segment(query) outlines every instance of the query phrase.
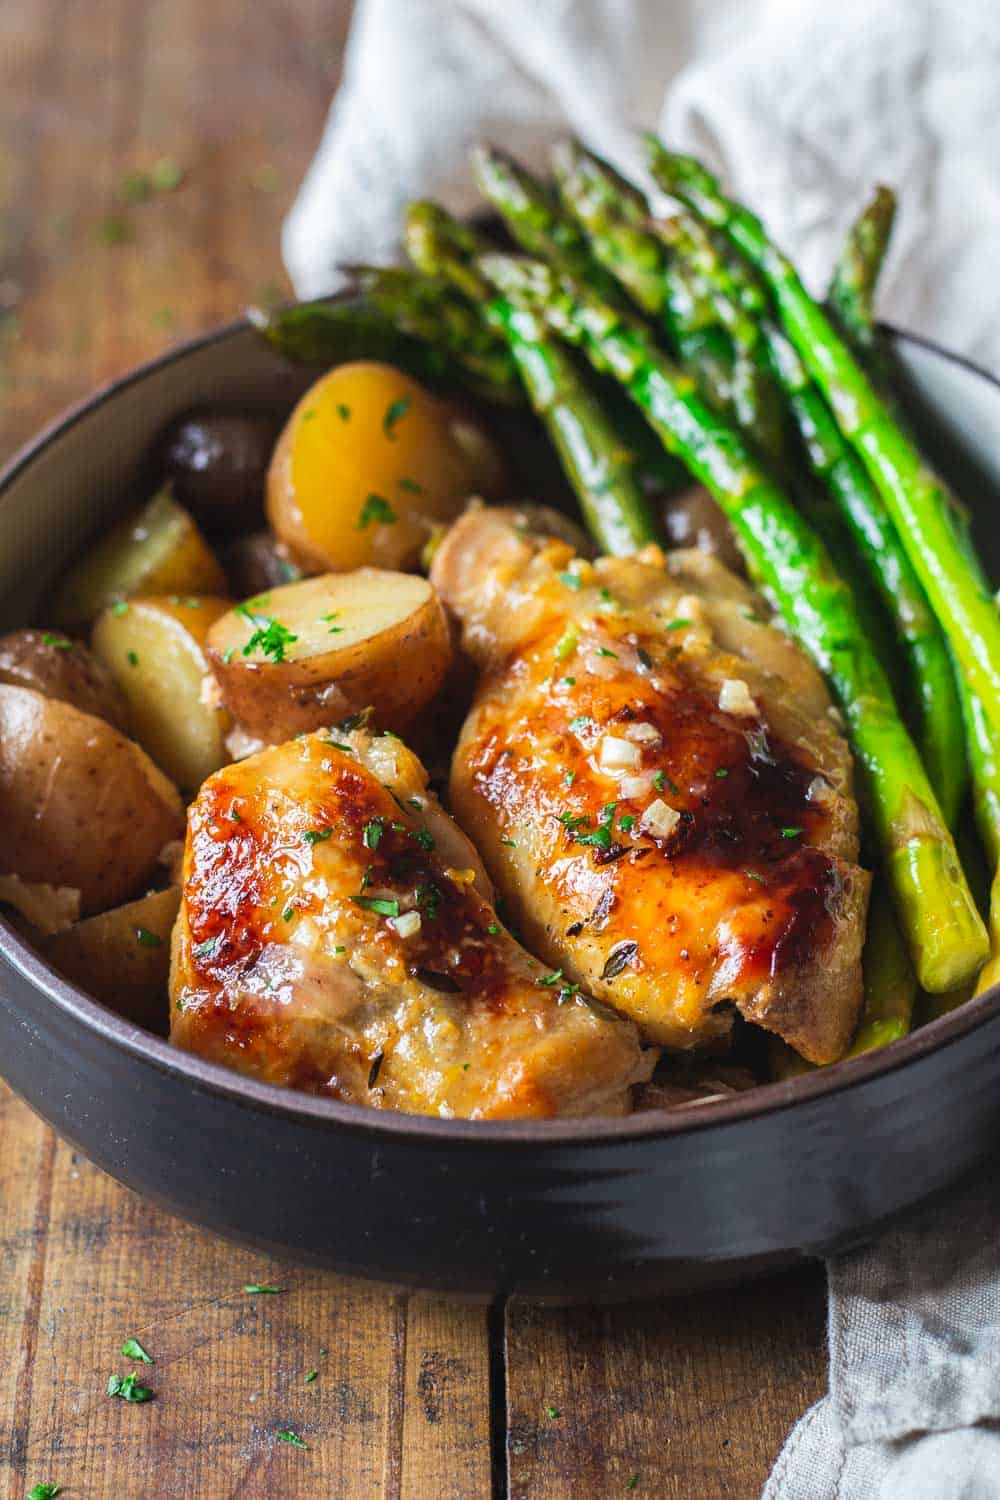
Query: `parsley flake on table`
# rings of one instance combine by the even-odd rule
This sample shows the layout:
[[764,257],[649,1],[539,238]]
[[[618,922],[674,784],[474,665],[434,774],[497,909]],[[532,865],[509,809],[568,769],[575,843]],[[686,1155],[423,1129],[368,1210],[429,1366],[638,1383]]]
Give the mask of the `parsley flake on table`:
[[411,402],[409,397],[402,397],[390,403],[383,417],[383,429],[385,436],[390,438],[394,436],[394,428],[409,410]]
[[155,1393],[149,1388],[139,1383],[137,1373],[131,1373],[123,1377],[113,1374],[109,1379],[107,1389],[107,1396],[118,1397],[130,1403],[142,1403],[151,1400]]
[[305,1449],[309,1446],[304,1442],[300,1436],[291,1429],[279,1430],[276,1434],[277,1439],[284,1442],[301,1449]]
[[551,1404],[546,1410],[546,1415],[551,1419],[558,1419],[561,1415],[561,1410]]
[[282,1293],[286,1290],[285,1288],[271,1285],[261,1284],[246,1284],[243,1288],[244,1293],[252,1295],[274,1295]]
[[146,1364],[153,1364],[154,1360],[136,1338],[128,1338],[123,1344],[120,1351],[123,1357],[139,1361]]
[[26,1500],[55,1500],[55,1497],[62,1493],[62,1486],[50,1483],[39,1483],[32,1487]]
[[368,494],[362,507],[356,529],[365,530],[370,525],[374,524],[387,525],[395,523],[398,518],[389,501],[382,496],[373,492]]

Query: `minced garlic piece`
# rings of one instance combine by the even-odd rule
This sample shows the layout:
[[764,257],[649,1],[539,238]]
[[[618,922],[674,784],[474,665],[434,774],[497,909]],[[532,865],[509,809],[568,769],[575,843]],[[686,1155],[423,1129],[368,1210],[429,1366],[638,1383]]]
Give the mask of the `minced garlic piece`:
[[680,821],[680,814],[661,799],[657,798],[647,806],[640,820],[641,830],[657,838],[666,839],[671,835]]
[[642,763],[639,748],[628,740],[608,735],[601,740],[599,752],[599,763],[602,769],[607,771],[634,770]]
[[422,920],[418,911],[408,911],[396,917],[388,917],[388,925],[396,932],[398,936],[405,939],[414,936],[421,930]]
[[759,713],[758,706],[750,693],[746,682],[741,679],[725,679],[720,689],[718,703],[719,710],[741,717],[757,717]]

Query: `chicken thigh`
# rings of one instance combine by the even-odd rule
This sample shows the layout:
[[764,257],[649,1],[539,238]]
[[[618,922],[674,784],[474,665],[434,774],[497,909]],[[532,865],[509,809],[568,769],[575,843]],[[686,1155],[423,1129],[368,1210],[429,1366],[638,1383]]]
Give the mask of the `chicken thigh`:
[[526,953],[497,920],[487,879],[472,846],[428,791],[424,768],[398,738],[357,729],[311,734],[225,767],[206,780],[189,812],[181,911],[174,934],[171,980],[171,1037],[175,1044],[268,1081],[385,1109],[474,1118],[624,1113],[630,1106],[630,1085],[649,1077],[655,1052],[641,1048],[635,1026]]
[[670,1048],[688,1048],[725,1036],[737,1011],[782,1037],[812,1062],[828,1062],[843,1054],[857,1021],[869,876],[858,865],[858,824],[850,757],[820,675],[794,644],[769,622],[763,602],[721,564],[693,552],[665,555],[653,546],[634,558],[582,560],[558,539],[535,537],[514,511],[472,509],[450,530],[433,561],[432,578],[461,625],[463,644],[483,673],[452,762],[451,808],[480,851],[525,942],[569,979],[633,1018],[647,1036]]

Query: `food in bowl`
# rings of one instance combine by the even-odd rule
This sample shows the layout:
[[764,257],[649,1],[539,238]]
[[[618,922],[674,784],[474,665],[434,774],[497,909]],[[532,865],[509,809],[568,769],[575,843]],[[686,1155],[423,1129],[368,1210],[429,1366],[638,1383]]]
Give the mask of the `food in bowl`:
[[381,1109],[477,1119],[595,1115],[680,1107],[885,1044],[993,980],[987,925],[955,846],[969,847],[968,785],[988,863],[1000,856],[1000,628],[960,511],[931,474],[889,403],[892,376],[872,318],[872,287],[888,229],[882,193],[849,238],[824,313],[748,214],[696,164],[649,143],[651,166],[682,206],[665,222],[600,159],[574,146],[556,154],[557,195],[496,151],[477,152],[478,179],[530,258],[504,253],[433,205],[415,204],[406,217],[412,268],[359,269],[360,299],[281,310],[258,320],[263,336],[318,377],[279,424],[269,412],[197,409],[170,423],[152,451],[160,486],[70,567],[43,623],[0,639],[0,801],[9,835],[0,849],[0,892],[62,972],[149,1026],[161,1014],[176,1045],[269,1082]]

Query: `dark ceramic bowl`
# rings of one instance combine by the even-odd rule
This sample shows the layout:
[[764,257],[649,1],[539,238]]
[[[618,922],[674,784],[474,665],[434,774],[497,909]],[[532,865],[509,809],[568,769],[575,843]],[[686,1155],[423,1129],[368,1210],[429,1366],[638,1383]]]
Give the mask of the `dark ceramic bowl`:
[[[58,976],[14,931],[0,921],[0,1073],[57,1130],[108,1172],[194,1222],[267,1250],[383,1281],[473,1297],[505,1292],[557,1299],[627,1298],[724,1279],[849,1247],[953,1180],[994,1146],[1000,1121],[1000,987],[876,1054],[708,1105],[617,1120],[481,1124],[388,1114],[282,1091],[185,1054],[113,1013]],[[51,581],[83,539],[108,523],[140,480],[142,455],[165,421],[194,402],[224,399],[288,405],[304,384],[242,324],[203,338],[138,370],[65,417],[14,459],[0,479],[0,625],[22,623],[41,611]],[[926,343],[895,335],[913,413],[938,461],[988,528],[1000,488],[1000,384]]]

